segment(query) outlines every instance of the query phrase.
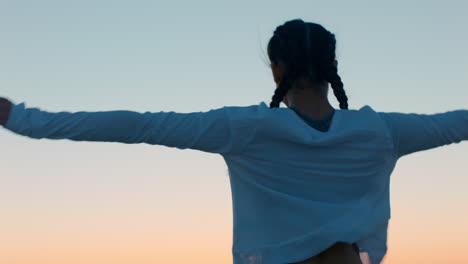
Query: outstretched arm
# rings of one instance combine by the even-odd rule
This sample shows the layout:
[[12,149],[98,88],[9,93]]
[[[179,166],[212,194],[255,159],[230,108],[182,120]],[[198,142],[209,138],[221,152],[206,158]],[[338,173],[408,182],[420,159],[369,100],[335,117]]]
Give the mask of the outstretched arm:
[[172,112],[148,112],[142,113],[121,110],[117,111],[85,112],[61,112],[53,113],[44,111],[37,108],[26,108],[24,103],[12,105],[8,120],[4,126],[12,132],[33,138],[64,139],[79,141],[91,141],[131,143],[144,143],[162,145],[184,149],[189,148],[207,152],[224,154],[240,152],[251,138],[255,128],[255,122],[253,122],[258,106],[254,105],[245,107],[236,106],[224,107],[203,112],[182,113]]
[[455,110],[442,113],[432,114],[425,114],[403,113],[392,112],[388,113],[383,112],[379,112],[380,116],[384,119],[389,129],[393,139],[395,152],[398,157],[412,153],[454,143],[458,143],[464,140],[468,140],[468,110]]

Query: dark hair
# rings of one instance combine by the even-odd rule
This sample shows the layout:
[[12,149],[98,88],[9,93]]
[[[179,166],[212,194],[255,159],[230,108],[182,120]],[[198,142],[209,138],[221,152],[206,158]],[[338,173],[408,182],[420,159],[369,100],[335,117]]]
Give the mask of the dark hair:
[[269,108],[278,107],[283,98],[296,80],[300,78],[304,78],[312,83],[319,83],[326,81],[330,83],[335,95],[339,102],[341,109],[348,109],[348,99],[343,88],[343,84],[339,75],[337,68],[334,64],[336,42],[335,35],[330,32],[319,24],[309,22],[305,22],[301,19],[295,19],[286,22],[276,28],[273,35],[268,43],[268,56],[271,62],[281,65],[283,69],[281,80],[275,91]]

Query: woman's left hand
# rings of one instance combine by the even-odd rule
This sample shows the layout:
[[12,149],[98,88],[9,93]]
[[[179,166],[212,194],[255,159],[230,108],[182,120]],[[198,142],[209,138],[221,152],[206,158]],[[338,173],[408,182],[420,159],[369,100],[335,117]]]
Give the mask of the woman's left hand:
[[5,98],[1,97],[0,98],[0,124],[1,126],[5,126],[8,120],[9,115],[11,110],[12,104],[12,102]]

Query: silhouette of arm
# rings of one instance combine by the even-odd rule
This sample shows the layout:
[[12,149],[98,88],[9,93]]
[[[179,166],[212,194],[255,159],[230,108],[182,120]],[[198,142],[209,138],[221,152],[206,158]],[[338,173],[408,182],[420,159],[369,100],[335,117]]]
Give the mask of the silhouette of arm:
[[415,152],[435,148],[441,146],[460,142],[464,140],[468,140],[468,110],[455,110],[442,113],[430,114],[401,113],[393,112],[379,112],[380,116],[384,119],[389,129],[393,139],[395,154],[399,157]]
[[148,112],[142,113],[121,110],[115,111],[87,112],[61,112],[53,113],[34,108],[26,108],[23,102],[12,107],[10,116],[5,128],[18,134],[38,139],[44,138],[51,139],[68,139],[76,141],[87,141],[118,142],[130,144],[137,143],[144,143],[186,149],[186,148],[221,154],[240,152],[252,136],[254,129],[252,119],[255,115],[256,105],[246,107],[234,106],[224,107],[203,112],[182,113],[172,112]]

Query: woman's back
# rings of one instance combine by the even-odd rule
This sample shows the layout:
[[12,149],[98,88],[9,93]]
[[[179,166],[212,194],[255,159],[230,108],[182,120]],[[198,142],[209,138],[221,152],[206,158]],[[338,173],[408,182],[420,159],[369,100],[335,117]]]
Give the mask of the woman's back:
[[257,127],[242,152],[231,155],[223,155],[229,170],[233,199],[234,219],[234,255],[239,259],[239,263],[244,263],[246,257],[256,256],[266,263],[283,263],[297,261],[319,253],[335,241],[355,242],[366,236],[372,227],[384,224],[389,219],[388,192],[388,177],[396,162],[389,132],[384,121],[368,105],[358,110],[336,110],[329,131],[321,132],[311,127],[288,108],[269,108],[262,102],[252,114],[257,115],[252,124]]

